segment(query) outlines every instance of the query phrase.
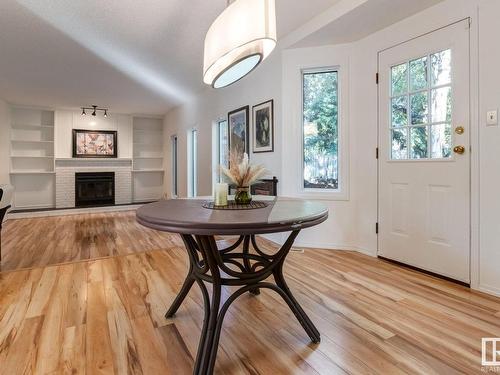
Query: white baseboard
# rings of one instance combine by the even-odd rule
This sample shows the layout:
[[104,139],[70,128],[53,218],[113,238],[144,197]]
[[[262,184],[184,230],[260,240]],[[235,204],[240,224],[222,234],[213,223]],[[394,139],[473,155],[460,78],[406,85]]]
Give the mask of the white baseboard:
[[62,209],[41,211],[25,212],[11,213],[7,213],[6,220],[13,219],[31,218],[38,217],[61,216],[82,214],[93,213],[116,212],[121,211],[128,211],[135,210],[143,205],[141,204],[131,204],[133,205],[113,206],[102,207],[80,208],[76,208]]
[[34,204],[36,205],[22,206],[17,206],[13,205],[12,210],[18,210],[41,209],[48,209],[46,210],[53,209],[54,207],[54,206],[50,204]]
[[[297,248],[323,249],[327,250],[350,251],[354,251],[373,257],[377,257],[377,250],[370,250],[363,248],[355,246],[350,245],[325,243],[313,243],[300,241],[296,241],[293,246]],[[275,241],[267,235],[261,235],[263,237],[279,246],[283,245],[285,238],[280,242]]]
[[480,285],[476,288],[471,288],[485,293],[488,294],[500,297],[500,289],[492,287],[486,286],[482,286]]
[[371,250],[364,248],[360,247],[356,247],[355,251],[359,252],[366,255],[373,257],[377,257],[377,250],[375,249]]

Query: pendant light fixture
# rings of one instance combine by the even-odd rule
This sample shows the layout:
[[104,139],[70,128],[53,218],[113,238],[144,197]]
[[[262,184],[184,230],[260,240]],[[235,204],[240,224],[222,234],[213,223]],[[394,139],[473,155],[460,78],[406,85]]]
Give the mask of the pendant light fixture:
[[275,47],[277,42],[276,27],[275,0],[235,0],[228,2],[228,6],[213,23],[208,31],[205,39],[204,62],[204,82],[215,88],[225,87],[241,79],[257,67],[262,61],[268,57]]

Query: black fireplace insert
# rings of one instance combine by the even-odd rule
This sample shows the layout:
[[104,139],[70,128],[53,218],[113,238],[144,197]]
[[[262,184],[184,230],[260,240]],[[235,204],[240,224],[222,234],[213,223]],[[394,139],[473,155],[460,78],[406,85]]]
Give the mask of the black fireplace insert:
[[115,205],[115,172],[80,172],[75,174],[75,207],[94,206],[98,206]]

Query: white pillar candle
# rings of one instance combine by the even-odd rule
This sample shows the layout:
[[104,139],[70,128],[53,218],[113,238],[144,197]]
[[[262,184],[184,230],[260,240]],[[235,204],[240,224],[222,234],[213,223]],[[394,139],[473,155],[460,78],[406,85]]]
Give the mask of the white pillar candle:
[[215,187],[215,195],[214,204],[217,206],[226,206],[227,204],[228,188],[228,184],[226,183],[217,183]]

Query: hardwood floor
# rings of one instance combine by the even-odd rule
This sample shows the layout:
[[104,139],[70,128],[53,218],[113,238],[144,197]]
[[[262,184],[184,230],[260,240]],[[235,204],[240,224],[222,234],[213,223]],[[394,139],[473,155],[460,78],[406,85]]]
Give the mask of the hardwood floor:
[[2,254],[1,271],[23,269],[107,257],[168,248],[175,246],[182,246],[182,240],[176,236],[148,229],[137,223],[135,219],[135,211],[101,213],[46,217],[41,217],[26,219],[9,220],[4,223],[2,234]]
[[[32,260],[32,264],[42,264],[50,259],[85,259],[98,254],[126,254],[107,258],[0,273],[0,374],[191,374],[202,322],[202,297],[197,287],[193,289],[175,317],[167,320],[163,315],[182,284],[187,268],[187,257],[175,238],[136,227],[129,214],[97,215],[104,226],[87,223],[94,218],[58,218],[46,228],[41,224],[30,234],[29,225],[18,221],[9,223],[10,241],[14,240],[12,232],[24,232],[31,236],[31,245],[23,238],[20,246],[37,255],[37,238],[46,232],[48,238],[39,238],[44,260]],[[464,287],[353,252],[321,250],[306,250],[302,253],[291,253],[284,269],[291,289],[322,334],[321,344],[313,345],[284,302],[275,293],[265,290],[257,297],[246,293],[231,307],[225,320],[216,367],[216,374],[476,374],[481,373],[480,354],[482,337],[500,337],[500,299],[471,291]],[[77,246],[80,255],[62,256],[52,253],[58,249],[70,248],[71,241],[85,237],[80,228],[93,228],[98,238],[107,238],[108,253]],[[68,238],[53,233],[58,220],[66,221]],[[10,253],[17,248],[11,242],[9,253],[11,263],[22,255]],[[80,234],[70,234],[70,221],[73,225]],[[138,252],[157,247],[162,250]],[[126,233],[130,228],[135,228],[134,234]],[[118,238],[125,249],[119,249]],[[84,243],[92,247],[90,238]]]

